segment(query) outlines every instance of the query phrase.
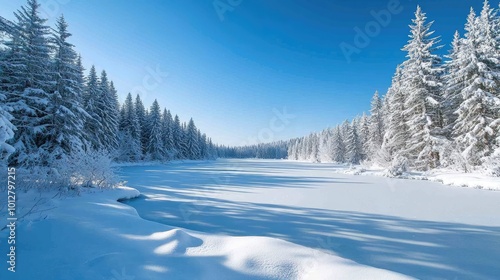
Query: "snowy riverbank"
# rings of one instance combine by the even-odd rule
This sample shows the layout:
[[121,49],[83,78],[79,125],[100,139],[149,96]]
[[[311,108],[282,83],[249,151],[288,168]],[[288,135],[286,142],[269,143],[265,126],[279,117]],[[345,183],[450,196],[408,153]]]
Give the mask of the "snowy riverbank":
[[[495,177],[487,175],[477,171],[468,173],[458,172],[454,170],[446,169],[435,169],[428,172],[415,172],[417,171],[406,172],[401,175],[390,177],[393,178],[423,180],[427,180],[441,183],[452,186],[461,187],[465,187],[489,190],[500,190],[500,177]],[[351,166],[345,165],[340,165],[331,167],[337,172],[346,174],[357,175],[382,176],[386,177],[387,173],[385,169],[377,166],[370,166],[368,167],[360,165]]]

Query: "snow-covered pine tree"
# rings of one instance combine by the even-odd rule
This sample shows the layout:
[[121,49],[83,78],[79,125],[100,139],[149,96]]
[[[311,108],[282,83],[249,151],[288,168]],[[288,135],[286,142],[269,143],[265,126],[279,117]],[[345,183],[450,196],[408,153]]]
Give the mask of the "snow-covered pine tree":
[[203,133],[201,134],[200,147],[200,153],[201,159],[209,159],[209,149],[207,139],[207,137],[205,133]]
[[469,164],[475,166],[479,165],[493,152],[495,140],[495,133],[499,128],[491,125],[498,125],[494,108],[498,108],[500,101],[498,94],[500,86],[500,77],[498,68],[499,62],[499,52],[494,43],[490,17],[491,9],[486,1],[479,19],[472,8],[467,20],[465,37],[461,42],[461,47],[457,60],[461,67],[457,71],[457,77],[464,77],[460,92],[462,100],[458,110],[458,117],[453,128],[456,140]]
[[77,77],[77,82],[80,86],[81,84],[81,93],[80,100],[81,104],[84,104],[85,88],[85,73],[84,75],[85,69],[83,65],[81,55],[77,55],[76,62],[76,69],[78,74]]
[[384,123],[382,107],[383,107],[382,100],[379,95],[378,91],[376,91],[372,99],[371,104],[369,126],[369,146],[368,144],[369,149],[368,153],[371,159],[377,154],[381,147],[383,142],[384,130]]
[[208,137],[207,140],[208,138],[207,143],[208,141],[207,148],[208,149],[207,151],[208,159],[215,159],[219,157],[218,149],[217,149],[215,144],[213,144],[212,139]]
[[386,127],[384,135],[384,142],[380,153],[376,155],[376,160],[383,164],[389,164],[394,158],[402,156],[406,157],[406,147],[409,134],[405,113],[405,97],[403,94],[401,85],[402,81],[402,70],[400,66],[398,66],[395,74],[392,80],[392,83],[385,98],[387,102],[385,108],[388,112],[387,113]]
[[190,159],[197,159],[200,151],[197,129],[192,118],[191,118],[188,123],[186,130],[187,158]]
[[113,100],[115,104],[114,105],[114,111],[118,116],[120,109],[120,104],[118,100],[118,93],[114,85],[114,82],[110,80],[109,87],[111,95],[111,97]]
[[[489,103],[488,113],[493,119],[488,126],[493,129],[492,151],[485,162],[497,162],[500,157],[500,77],[500,14],[500,2],[499,5],[499,9],[494,9],[490,7],[488,0],[485,0],[479,20],[484,28],[484,32],[487,34],[483,37],[485,46],[483,50],[488,65],[497,75],[491,78],[495,82],[496,88],[491,88],[491,92],[496,98]],[[500,177],[500,162],[498,162],[494,168],[498,170],[496,175]]]
[[83,136],[83,128],[85,119],[89,116],[82,106],[82,98],[83,84],[81,84],[81,74],[77,64],[77,56],[72,45],[66,40],[72,35],[67,31],[68,25],[62,15],[57,21],[52,40],[55,50],[53,66],[54,78],[55,82],[48,109],[51,113],[51,126],[48,127],[48,133],[50,136],[47,140],[41,147],[43,150],[47,151],[50,157],[50,162],[68,157],[72,154],[77,154],[84,150]]
[[289,142],[287,154],[288,154],[288,159],[293,160],[297,160],[297,145],[298,139],[291,139]]
[[141,137],[141,133],[139,121],[137,117],[136,112],[131,94],[129,93],[126,98],[121,110],[121,114],[119,129],[119,155],[118,159],[122,161],[136,161],[142,159]]
[[198,149],[199,147],[196,157],[196,159],[200,159],[204,158],[202,156],[203,145],[202,140],[202,134],[200,130],[201,129],[197,129],[197,137]]
[[319,152],[319,135],[316,133],[314,133],[310,135],[308,143],[309,156],[309,160],[312,162],[318,162],[320,161]]
[[146,111],[143,103],[141,99],[139,94],[136,95],[136,96],[134,105],[136,113],[137,118],[139,123],[141,134],[141,147],[143,154],[147,151],[146,150],[148,139],[147,135],[146,116]]
[[181,133],[180,138],[181,140],[179,144],[180,144],[180,153],[183,159],[189,159],[189,155],[188,136],[187,125],[184,121],[181,125],[181,129],[180,131]]
[[355,118],[350,125],[346,126],[347,131],[346,146],[347,162],[354,164],[359,164],[361,160],[361,145],[359,137],[358,128],[358,123],[357,125],[358,120],[359,119]]
[[174,115],[174,122],[172,128],[173,128],[173,132],[172,132],[174,143],[176,154],[176,158],[180,159],[183,158],[182,149],[182,142],[184,141],[182,127],[178,115]]
[[99,80],[99,97],[96,101],[97,114],[98,114],[101,121],[103,130],[99,132],[98,136],[103,144],[103,148],[111,152],[115,151],[118,146],[118,117],[117,102],[115,98],[116,94],[110,87],[110,84],[105,70],[101,71],[101,76]]
[[343,134],[340,126],[338,126],[334,129],[333,140],[333,144],[332,157],[333,161],[338,163],[342,163],[346,162],[346,152],[345,143],[343,138]]
[[366,160],[369,158],[370,150],[370,126],[369,128],[370,122],[369,118],[364,112],[363,114],[359,120],[358,126],[358,130],[360,142],[361,154],[361,160]]
[[6,59],[14,66],[9,70],[10,84],[7,94],[7,102],[14,105],[12,113],[14,117],[12,122],[17,128],[12,142],[16,150],[9,159],[11,165],[36,166],[46,166],[50,164],[47,152],[40,147],[51,137],[49,130],[51,118],[48,108],[53,81],[53,76],[51,72],[50,47],[48,39],[49,27],[45,25],[46,19],[40,18],[40,4],[35,0],[28,0],[26,5],[14,13],[17,20],[16,31],[11,42],[9,42],[10,52]]
[[[13,147],[6,142],[14,137],[14,132],[16,129],[11,122],[13,116],[9,113],[10,109],[5,102],[6,97],[4,93],[0,89],[0,162],[5,160],[9,155],[15,151]],[[0,71],[0,75],[2,74]]]
[[[4,49],[0,47],[0,163],[6,160],[9,155],[14,152],[14,148],[6,142],[14,137],[15,126],[11,122],[13,117],[10,113],[11,109],[10,105],[6,102],[7,97],[6,96],[9,85],[10,78],[8,76],[8,72],[13,66],[7,59],[8,50]],[[11,24],[4,19],[0,17],[0,46],[2,46],[7,38],[12,36],[10,29]]]
[[99,82],[96,70],[94,65],[92,65],[89,71],[86,84],[84,88],[83,101],[84,109],[89,115],[84,124],[84,134],[88,143],[89,143],[90,149],[98,151],[104,148],[104,145],[100,136],[104,130],[102,122],[101,115],[97,112],[99,111],[98,104],[98,100],[100,97],[99,86]]
[[332,142],[333,144],[332,137],[332,130],[329,128],[324,130],[320,133],[319,140],[319,150],[318,148],[319,160],[321,162],[331,162],[332,160]]
[[439,38],[432,38],[434,31],[431,31],[432,22],[427,23],[427,19],[426,14],[422,12],[420,6],[417,6],[413,23],[410,27],[410,39],[403,50],[407,52],[407,59],[403,64],[403,89],[405,96],[405,115],[409,129],[410,136],[407,140],[407,152],[411,163],[419,170],[424,170],[438,166],[440,158],[439,151],[439,146],[441,141],[442,127],[442,115],[440,106],[442,101],[441,92],[442,83],[441,78],[443,71],[440,57],[432,52],[439,48],[437,45]]
[[162,117],[162,136],[165,148],[165,150],[167,154],[169,159],[172,159],[175,155],[175,150],[173,134],[173,121],[172,116],[169,110],[165,109],[164,109]]
[[298,139],[297,144],[297,160],[306,160],[306,156],[305,155],[307,151],[306,138],[307,137],[302,137]]
[[162,119],[161,114],[160,107],[156,98],[150,108],[147,125],[148,134],[149,137],[146,148],[146,158],[150,160],[161,161],[166,159],[166,154],[162,137]]
[[444,81],[445,85],[444,90],[443,113],[443,122],[446,133],[449,138],[453,137],[452,133],[454,124],[455,124],[457,117],[456,113],[462,101],[461,91],[464,86],[463,81],[463,77],[458,76],[460,68],[462,67],[461,62],[464,62],[460,58],[461,39],[458,31],[456,31],[452,42],[452,47],[449,55],[446,56],[448,59],[445,64],[446,73],[444,77]]

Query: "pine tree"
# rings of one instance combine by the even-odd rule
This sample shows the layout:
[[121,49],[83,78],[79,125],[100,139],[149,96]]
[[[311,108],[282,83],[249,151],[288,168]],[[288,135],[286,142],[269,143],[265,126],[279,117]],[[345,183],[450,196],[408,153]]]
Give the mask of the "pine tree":
[[355,118],[350,125],[346,127],[347,129],[346,147],[347,161],[350,163],[355,164],[359,164],[361,160],[361,145],[359,137],[357,120]]
[[146,158],[150,160],[161,161],[166,159],[166,154],[162,137],[162,121],[160,107],[156,99],[155,99],[150,109],[147,125],[148,135],[149,136],[146,148]]
[[[370,121],[368,116],[364,113],[363,114],[360,119],[358,125],[358,129],[360,142],[361,152],[361,160],[366,160],[369,158],[370,152],[370,148],[371,144],[370,139]],[[383,136],[382,134],[382,138],[383,140]]]
[[376,91],[372,99],[371,104],[370,116],[369,127],[369,153],[372,157],[377,154],[380,149],[382,145],[384,132],[383,113],[382,109],[383,103],[382,105],[382,100],[379,95],[378,91]]
[[495,133],[500,127],[491,127],[497,124],[495,110],[500,104],[498,93],[500,87],[498,65],[498,50],[493,47],[490,17],[491,11],[486,1],[481,16],[477,18],[472,8],[465,27],[467,32],[461,43],[460,52],[457,59],[461,67],[457,72],[457,76],[464,77],[460,92],[462,100],[458,110],[458,117],[453,128],[456,139],[462,150],[464,156],[471,165],[480,165],[488,155],[493,152],[495,140]]
[[100,136],[104,131],[101,114],[99,114],[98,101],[100,98],[99,86],[99,82],[96,71],[95,67],[92,65],[87,78],[87,82],[84,89],[83,101],[84,109],[89,115],[85,122],[84,127],[84,133],[86,140],[89,144],[92,150],[100,150],[104,148],[104,144]]
[[332,157],[334,161],[338,163],[342,163],[346,162],[346,150],[343,137],[342,134],[341,129],[338,125],[334,130],[333,139],[333,153]]
[[[14,147],[13,147],[6,142],[14,137],[14,132],[16,129],[11,122],[13,117],[10,113],[12,109],[10,105],[6,101],[7,97],[6,96],[10,79],[8,76],[8,71],[12,69],[13,65],[7,60],[8,51],[0,48],[0,162],[6,160],[9,155],[15,151]],[[3,36],[5,31],[5,36],[10,35],[11,37],[13,32],[10,27],[10,23],[0,17],[0,45],[4,44]]]
[[200,150],[198,136],[198,132],[196,127],[192,118],[191,118],[188,123],[186,130],[186,134],[187,158],[192,159],[198,159],[199,157]]
[[209,159],[209,148],[207,140],[207,137],[205,133],[203,133],[201,134],[200,145],[200,155],[201,159]]
[[120,122],[119,129],[119,151],[119,160],[126,161],[136,161],[142,159],[141,137],[141,133],[139,121],[137,117],[136,112],[132,98],[132,95],[129,93],[126,98],[123,106],[122,106]]
[[118,113],[120,110],[120,104],[118,100],[118,93],[114,85],[114,82],[112,81],[110,81],[109,88],[111,97],[114,102],[114,106],[113,110],[115,114],[119,114]]
[[81,55],[78,55],[76,59],[76,64],[77,80],[76,82],[79,86],[80,84],[80,100],[79,100],[82,105],[84,105],[84,103],[85,97],[84,99],[85,93],[85,74],[84,76],[85,68],[83,67]]
[[181,142],[183,142],[183,133],[182,129],[178,115],[175,115],[174,119],[172,136],[173,134],[174,145],[176,154],[176,158],[180,159],[181,158],[183,157],[182,152],[182,146]]
[[443,117],[444,127],[449,138],[452,138],[453,125],[455,124],[457,117],[456,111],[457,111],[462,101],[461,91],[464,86],[463,81],[463,77],[458,76],[460,70],[462,66],[460,56],[461,40],[459,32],[456,31],[453,38],[452,47],[450,54],[446,56],[449,59],[446,63],[445,88],[444,93],[444,100],[443,104],[444,110]]
[[318,134],[314,133],[312,134],[311,134],[308,140],[308,156],[310,161],[313,162],[319,162],[319,138]]
[[430,29],[433,22],[427,23],[427,18],[418,5],[413,23],[410,27],[411,31],[410,38],[407,45],[403,49],[407,54],[407,59],[403,64],[403,82],[405,98],[405,114],[410,134],[408,141],[407,150],[410,162],[418,169],[424,170],[439,165],[439,151],[437,148],[440,142],[440,136],[442,125],[441,103],[442,99],[440,91],[442,86],[441,79],[442,72],[441,61],[438,55],[432,54],[437,48],[438,39],[430,37],[435,33]]
[[165,151],[167,152],[169,159],[173,158],[175,154],[175,150],[173,134],[173,121],[172,116],[169,110],[164,109],[164,111],[162,117],[162,139],[163,137]]
[[116,93],[111,90],[110,84],[107,77],[107,73],[103,70],[99,81],[99,97],[96,101],[97,114],[98,114],[102,124],[102,130],[98,136],[101,140],[103,147],[109,151],[114,151],[118,146],[118,117],[117,102],[115,98]]
[[189,152],[188,139],[187,126],[185,122],[183,122],[181,126],[180,133],[180,140],[179,144],[180,152],[181,157],[179,158],[185,159],[189,159]]
[[386,110],[388,111],[383,145],[381,154],[377,155],[377,160],[386,164],[398,156],[406,156],[406,147],[409,134],[405,113],[405,99],[401,88],[402,78],[401,67],[398,66],[392,81],[392,84],[385,98],[387,101]]
[[82,93],[81,74],[76,63],[77,55],[73,49],[73,45],[66,41],[71,35],[67,29],[68,25],[62,15],[56,23],[56,29],[52,39],[56,50],[53,67],[55,84],[48,109],[51,113],[51,126],[48,127],[48,133],[50,136],[47,140],[41,147],[49,153],[51,160],[60,159],[84,150],[83,136],[83,130],[84,122],[88,115],[82,106]]
[[141,134],[141,147],[143,154],[146,152],[147,142],[148,141],[146,125],[146,111],[143,103],[139,95],[137,94],[134,105],[136,113],[137,118],[139,123]]
[[319,146],[318,151],[319,157],[319,161],[324,162],[330,162],[333,160],[332,157],[333,151],[332,153],[333,145],[332,147],[333,142],[332,137],[332,130],[329,128],[324,130],[320,133],[319,140]]
[[49,129],[52,125],[49,107],[50,93],[53,83],[50,60],[49,27],[45,25],[46,19],[40,18],[40,4],[35,0],[28,0],[27,4],[14,14],[17,20],[17,33],[9,44],[11,54],[7,58],[14,67],[9,69],[10,83],[7,93],[7,103],[14,104],[12,114],[14,116],[13,123],[17,128],[12,142],[17,151],[10,156],[10,164],[14,165],[35,166],[50,166],[48,152],[40,147],[50,138]]
[[[6,159],[9,155],[15,151],[14,147],[8,144],[6,141],[14,137],[14,132],[16,129],[11,122],[13,116],[9,112],[11,109],[4,103],[6,98],[4,94],[0,90],[0,162]],[[1,76],[1,71],[0,74]]]

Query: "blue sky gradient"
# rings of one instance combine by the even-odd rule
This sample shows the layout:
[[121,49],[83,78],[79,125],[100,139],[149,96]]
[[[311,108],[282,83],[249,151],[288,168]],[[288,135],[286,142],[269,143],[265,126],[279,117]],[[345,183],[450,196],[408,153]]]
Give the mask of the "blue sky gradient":
[[[72,0],[39,0],[52,25],[57,17],[63,12],[73,35],[71,41],[82,55],[86,68],[93,64],[100,70],[105,69],[117,88],[122,102],[128,92],[140,93],[148,107],[156,97],[162,107],[166,107],[186,121],[192,116],[198,127],[220,144],[239,145],[253,141],[286,139],[305,135],[312,131],[318,131],[369,110],[370,99],[376,89],[385,94],[396,66],[404,60],[404,53],[400,50],[408,40],[409,28],[417,3],[421,5],[430,20],[435,20],[433,28],[442,39],[441,55],[447,52],[455,30],[462,30],[471,5],[479,13],[483,0],[418,0],[354,0],[350,1],[306,0],[275,1],[257,0],[217,0],[231,8],[220,16],[211,0],[128,1]],[[342,43],[355,46],[356,27],[362,30],[374,20],[373,14],[387,9],[388,5],[397,5],[399,13],[392,14],[387,26],[382,26],[375,36],[370,36],[368,44],[359,48],[359,52],[347,58],[340,47]],[[272,137],[258,138],[260,132],[269,128],[275,109],[285,109],[296,117],[281,131],[274,131]],[[0,0],[0,15],[13,20],[12,12],[18,9],[25,1]],[[492,1],[491,6],[497,6],[498,2]]]

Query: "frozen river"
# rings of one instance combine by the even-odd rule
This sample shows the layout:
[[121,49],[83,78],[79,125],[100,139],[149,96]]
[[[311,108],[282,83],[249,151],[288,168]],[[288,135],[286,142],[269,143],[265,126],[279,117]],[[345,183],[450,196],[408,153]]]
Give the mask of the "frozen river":
[[391,179],[382,177],[346,175],[334,172],[341,167],[331,164],[316,164],[287,161],[253,160],[219,160],[203,162],[176,162],[161,166],[144,166],[122,167],[119,173],[129,186],[136,188],[144,195],[126,203],[136,208],[142,218],[169,225],[208,233],[225,234],[235,236],[263,236],[274,237],[312,248],[317,248],[363,264],[425,279],[495,279],[500,273],[500,192],[446,186],[426,181]]

